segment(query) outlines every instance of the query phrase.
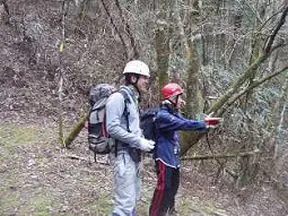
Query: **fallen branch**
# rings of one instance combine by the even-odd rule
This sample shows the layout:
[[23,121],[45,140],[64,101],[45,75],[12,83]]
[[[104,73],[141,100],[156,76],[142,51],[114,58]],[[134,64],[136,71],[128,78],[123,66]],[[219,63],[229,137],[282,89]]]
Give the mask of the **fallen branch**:
[[207,155],[198,155],[191,157],[186,157],[180,159],[182,160],[204,160],[220,158],[224,158],[239,157],[243,157],[255,155],[255,154],[260,153],[260,151],[259,149],[255,149],[255,150],[248,152],[241,152],[237,153],[223,154]]
[[[81,157],[77,155],[67,155],[66,157],[70,159],[75,160],[84,161],[90,163],[94,163],[88,158]],[[102,161],[104,160],[97,160],[96,163],[99,164],[103,165],[110,166],[110,164],[108,160]]]
[[76,160],[80,160],[88,162],[90,161],[86,158],[75,155],[67,155],[66,157],[70,159]]

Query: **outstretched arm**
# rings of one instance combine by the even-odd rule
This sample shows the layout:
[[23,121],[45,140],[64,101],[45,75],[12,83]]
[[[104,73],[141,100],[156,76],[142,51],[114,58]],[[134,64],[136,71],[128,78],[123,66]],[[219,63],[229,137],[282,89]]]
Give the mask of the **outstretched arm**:
[[192,130],[201,131],[206,131],[206,125],[204,121],[196,121],[188,119],[182,117],[177,115],[173,115],[168,112],[159,112],[159,113],[157,116],[157,120],[158,128],[163,131],[174,131],[181,130],[190,131],[188,130],[194,131]]

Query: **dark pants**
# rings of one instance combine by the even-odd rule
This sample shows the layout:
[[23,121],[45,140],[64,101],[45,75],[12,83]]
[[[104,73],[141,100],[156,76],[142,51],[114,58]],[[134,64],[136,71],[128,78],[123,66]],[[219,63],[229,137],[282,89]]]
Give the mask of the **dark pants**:
[[150,207],[149,214],[151,216],[162,216],[166,215],[166,213],[171,211],[174,209],[175,205],[175,198],[179,185],[180,176],[179,175],[179,168],[177,169],[166,166],[163,162],[157,160],[156,165],[157,177],[158,179],[156,188],[154,192],[153,199]]

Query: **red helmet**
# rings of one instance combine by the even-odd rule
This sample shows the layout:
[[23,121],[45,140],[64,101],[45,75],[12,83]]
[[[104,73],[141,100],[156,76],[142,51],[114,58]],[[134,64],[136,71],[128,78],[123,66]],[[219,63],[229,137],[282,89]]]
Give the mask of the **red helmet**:
[[171,97],[179,95],[183,93],[183,89],[176,83],[170,83],[166,85],[162,88],[161,92],[165,100],[166,99],[167,99]]

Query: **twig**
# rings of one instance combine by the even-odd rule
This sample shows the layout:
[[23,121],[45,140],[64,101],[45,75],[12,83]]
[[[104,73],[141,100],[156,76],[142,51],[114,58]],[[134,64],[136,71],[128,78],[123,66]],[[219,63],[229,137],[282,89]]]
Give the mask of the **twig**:
[[101,0],[103,6],[106,13],[110,20],[110,22],[112,25],[118,36],[119,37],[122,44],[124,48],[125,54],[126,59],[128,59],[128,52],[127,47],[124,41],[124,38],[123,38],[115,24],[113,19],[108,9],[108,8],[104,2],[104,0]]
[[75,155],[68,155],[65,157],[75,160],[80,160],[88,162],[90,161],[86,158]]
[[118,8],[120,17],[123,24],[124,26],[125,24],[125,32],[130,40],[132,48],[133,48],[134,54],[134,58],[139,58],[139,51],[137,49],[135,39],[132,34],[131,29],[129,24],[125,19],[123,15],[122,9],[120,5],[119,0],[115,0],[115,3]]
[[285,67],[278,71],[270,75],[258,80],[253,82],[253,84],[249,86],[249,87],[245,89],[241,92],[239,93],[226,103],[223,107],[219,109],[218,114],[220,116],[224,114],[224,113],[227,109],[229,107],[233,104],[234,104],[236,100],[237,100],[246,93],[251,90],[257,87],[267,81],[275,77],[284,72],[288,69],[288,66],[285,66]]
[[280,13],[281,13],[281,10],[280,10],[276,12],[266,19],[258,29],[257,33],[258,31],[258,34],[260,34],[261,30],[264,28],[267,23]]
[[[75,155],[67,155],[66,157],[70,159],[76,160],[83,161],[90,163],[91,163],[91,160],[90,160],[86,158]],[[95,162],[98,164],[104,165],[106,166],[110,166],[110,163],[109,162],[97,161]]]
[[282,26],[284,25],[285,21],[288,11],[288,6],[286,6],[276,27],[269,38],[268,37],[267,44],[264,49],[264,50],[266,53],[270,53],[270,52],[272,48],[273,43],[277,34]]
[[10,15],[9,8],[7,2],[7,0],[2,0],[1,2],[0,0],[0,5],[3,4],[4,8],[4,9],[8,15],[9,17]]
[[[238,175],[234,173],[235,172],[229,170],[225,168],[224,167],[226,160],[225,162],[221,162],[218,158],[214,158],[216,161],[220,166],[219,170],[223,169],[223,170],[229,174],[236,180],[238,177]],[[209,140],[209,133],[207,133],[206,136],[206,141],[208,145],[209,149],[212,155],[213,154],[215,153],[212,150]],[[217,175],[218,177],[218,174]]]
[[275,29],[272,33],[270,37],[269,36],[266,45],[262,54],[261,52],[258,57],[246,70],[231,86],[226,92],[225,94],[221,96],[217,102],[208,110],[208,113],[213,112],[219,112],[220,108],[228,101],[247,80],[250,76],[253,71],[258,68],[260,64],[261,64],[271,55],[273,51],[280,47],[281,43],[272,47],[274,40],[280,29],[285,22],[285,19],[287,15],[288,11],[288,5],[284,10],[281,17],[279,22]]

